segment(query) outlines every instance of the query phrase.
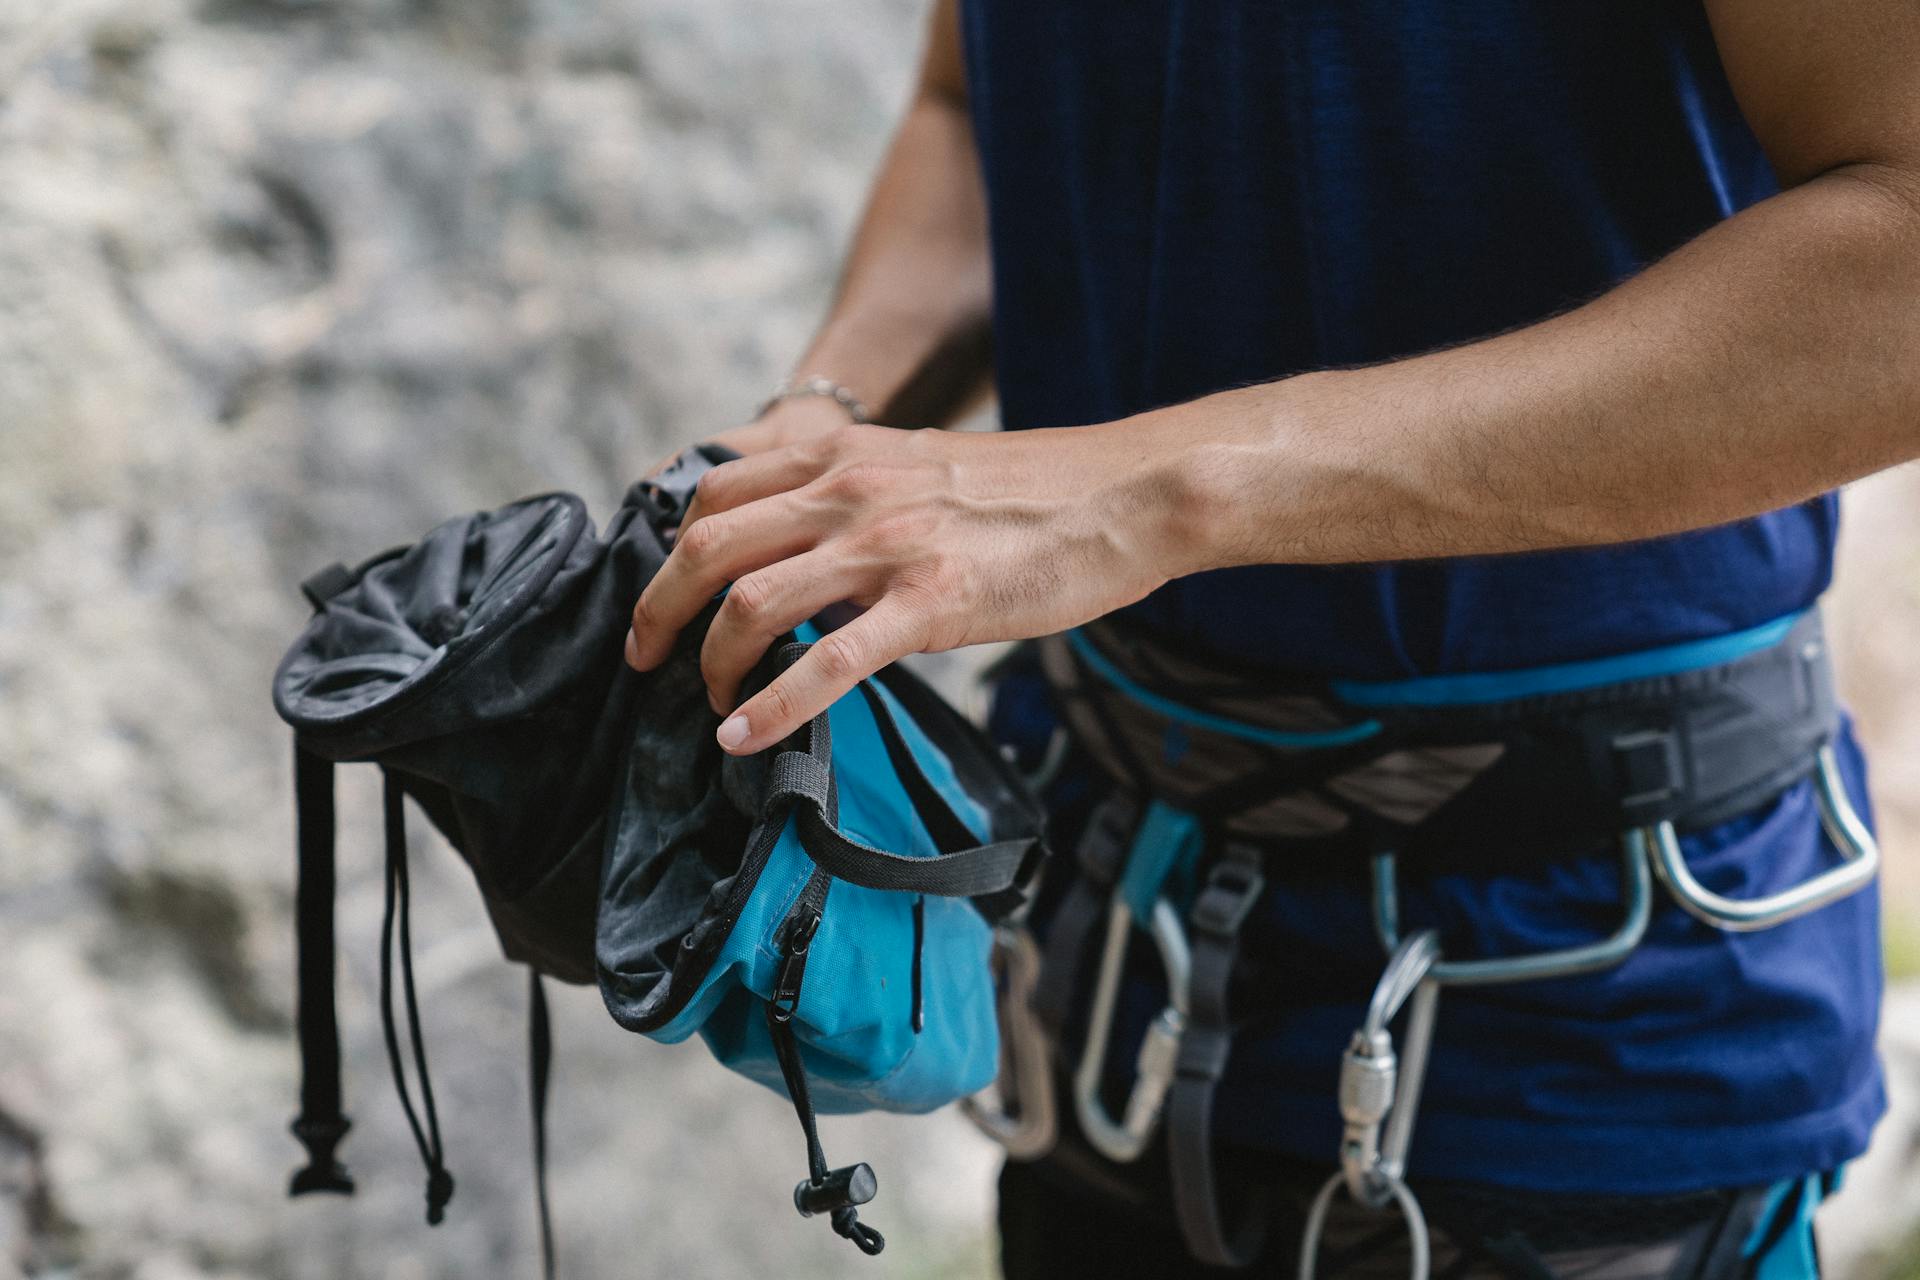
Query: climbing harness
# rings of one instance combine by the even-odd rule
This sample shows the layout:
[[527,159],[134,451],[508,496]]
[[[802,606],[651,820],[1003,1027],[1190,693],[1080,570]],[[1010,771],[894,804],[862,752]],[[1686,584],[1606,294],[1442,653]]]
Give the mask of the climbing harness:
[[[1261,1247],[1269,1202],[1256,1187],[1231,1214],[1223,1209],[1213,1153],[1213,1102],[1231,1052],[1235,1022],[1228,995],[1243,932],[1272,877],[1319,852],[1368,865],[1374,930],[1389,958],[1364,1018],[1341,1057],[1339,1170],[1312,1199],[1299,1273],[1312,1280],[1325,1221],[1337,1196],[1405,1219],[1415,1280],[1425,1280],[1431,1258],[1425,1216],[1405,1174],[1441,989],[1563,978],[1613,968],[1635,951],[1652,920],[1656,884],[1693,917],[1722,930],[1767,929],[1858,891],[1877,874],[1878,847],[1845,793],[1831,743],[1840,721],[1817,608],[1736,634],[1629,655],[1515,672],[1382,682],[1298,681],[1218,671],[1110,620],[1037,643],[1035,653],[1077,755],[1113,785],[1087,818],[1075,854],[1078,872],[1052,917],[1032,1009],[1060,1045],[1077,1042],[1071,1093],[1081,1130],[1094,1150],[1119,1165],[1138,1159],[1164,1130],[1176,1213],[1191,1252],[1210,1265],[1245,1266]],[[1399,884],[1406,873],[1485,873],[1585,855],[1611,844],[1619,851],[1621,911],[1611,931],[1589,942],[1531,954],[1445,957],[1433,930],[1402,931]],[[1678,837],[1757,809],[1808,778],[1839,863],[1782,892],[1743,901],[1709,891],[1688,871]],[[1117,1119],[1104,1102],[1122,973],[1136,932],[1147,935],[1166,975],[1168,1003],[1141,1040],[1127,1102]],[[1391,1025],[1405,1013],[1399,1051]]]

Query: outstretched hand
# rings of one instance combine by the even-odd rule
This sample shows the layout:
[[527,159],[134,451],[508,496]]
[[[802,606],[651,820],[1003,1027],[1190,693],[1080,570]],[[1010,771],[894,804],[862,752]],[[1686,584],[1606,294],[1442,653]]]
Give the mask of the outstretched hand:
[[[980,435],[845,425],[727,462],[704,474],[672,554],[637,602],[625,654],[630,665],[645,671],[667,659],[677,635],[718,592],[727,591],[701,649],[702,671],[715,712],[726,716],[716,735],[724,750],[744,755],[777,743],[879,668],[907,654],[1041,635],[1074,626],[1136,600],[1179,573],[1178,469],[1164,463],[1155,434],[1112,425]],[[860,607],[859,615],[815,644],[805,657],[742,705],[741,682],[776,638],[841,601]]]

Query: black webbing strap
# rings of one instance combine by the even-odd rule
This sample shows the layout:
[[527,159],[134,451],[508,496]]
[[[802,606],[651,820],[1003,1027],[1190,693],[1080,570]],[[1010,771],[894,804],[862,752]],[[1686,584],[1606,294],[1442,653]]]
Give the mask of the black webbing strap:
[[541,974],[529,966],[529,1049],[532,1150],[543,1275],[546,1280],[553,1280],[556,1275],[556,1255],[548,1192],[546,1118],[552,1055],[550,1019]]
[[1056,1041],[1063,1040],[1079,1001],[1081,973],[1086,972],[1089,946],[1106,914],[1114,888],[1120,877],[1140,814],[1139,802],[1123,790],[1109,794],[1091,813],[1076,848],[1077,873],[1048,926],[1044,956],[1032,1001],[1034,1012]]
[[1166,1120],[1173,1197],[1183,1237],[1194,1257],[1209,1265],[1239,1268],[1250,1264],[1265,1241],[1266,1192],[1250,1188],[1231,1230],[1224,1224],[1213,1147],[1214,1101],[1231,1053],[1233,1034],[1229,994],[1242,926],[1266,889],[1259,850],[1237,842],[1229,844],[1212,870],[1188,917],[1191,958],[1188,1019],[1181,1038]]
[[976,846],[930,858],[902,856],[874,848],[847,836],[824,819],[819,809],[809,802],[798,806],[799,829],[804,849],[819,867],[839,879],[873,889],[958,897],[977,898],[1000,893],[1017,884],[1036,846],[1033,840],[1016,840]]
[[[834,790],[831,729],[828,715],[823,712],[798,733],[805,747],[778,751],[770,765],[761,814],[769,819],[791,804],[798,815],[803,846],[821,870],[850,883],[880,890],[973,898],[985,914],[1011,908],[1044,852],[1040,840],[1031,838],[981,844],[927,778],[884,700],[862,683],[862,687],[893,768],[941,854],[933,858],[907,857],[878,850],[840,832]],[[773,654],[774,669],[784,671],[808,651],[809,645],[791,641]]]
[[[414,981],[410,927],[410,896],[402,787],[391,771],[383,771],[386,857],[385,903],[382,922],[380,989],[383,1030],[394,1080],[407,1120],[428,1171],[426,1222],[438,1226],[454,1190],[454,1180],[444,1164],[444,1152],[426,1058]],[[404,1001],[424,1120],[415,1109],[408,1086],[391,998],[396,919]]]
[[[779,751],[769,767],[762,812],[772,815],[791,803],[797,813],[803,847],[821,869],[842,880],[874,889],[972,898],[998,894],[1019,884],[1037,850],[1037,840],[1027,839],[971,845],[928,858],[903,856],[874,848],[843,834],[835,823],[830,727],[823,713],[806,729],[807,749]],[[922,786],[931,791],[932,784],[921,777]],[[948,811],[948,820],[957,825],[959,820]]]
[[288,1195],[324,1192],[350,1194],[355,1186],[335,1153],[351,1122],[342,1112],[340,1053],[335,1007],[335,818],[332,763],[296,745],[294,750],[297,874],[295,909],[297,960],[297,1021],[302,1073],[300,1113],[292,1123],[292,1132],[307,1150],[308,1164],[293,1174]]
[[[976,846],[979,836],[959,816],[925,772],[877,685],[864,680],[858,687],[869,706],[894,769],[919,817],[942,855],[958,854]],[[999,921],[1025,903],[1033,877],[1046,853],[1042,841],[1036,839],[1018,842],[1026,847],[1013,882],[1001,890],[973,897],[973,905],[988,921]],[[1042,822],[1036,813],[1034,826],[1037,831]]]

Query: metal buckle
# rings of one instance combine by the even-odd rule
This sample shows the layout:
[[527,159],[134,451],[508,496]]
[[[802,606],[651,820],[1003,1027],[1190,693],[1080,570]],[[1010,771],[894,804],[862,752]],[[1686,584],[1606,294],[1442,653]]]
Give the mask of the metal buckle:
[[1645,847],[1655,875],[1682,908],[1699,921],[1726,931],[1754,931],[1769,928],[1855,893],[1875,879],[1880,863],[1879,846],[1848,798],[1831,746],[1822,746],[1816,755],[1815,792],[1823,829],[1841,855],[1841,863],[1777,894],[1755,899],[1733,899],[1705,889],[1688,869],[1672,823],[1664,822],[1634,833]]

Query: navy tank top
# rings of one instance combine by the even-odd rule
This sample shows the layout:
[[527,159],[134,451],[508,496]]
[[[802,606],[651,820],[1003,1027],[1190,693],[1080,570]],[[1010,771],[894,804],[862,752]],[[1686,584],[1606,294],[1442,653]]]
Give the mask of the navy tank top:
[[[1591,297],[1776,187],[1769,165],[1735,105],[1699,4],[1673,0],[967,0],[964,15],[970,98],[988,195],[995,282],[995,351],[1003,422],[1013,428],[1092,423],[1295,372],[1393,359],[1535,321]],[[1202,650],[1282,670],[1367,678],[1511,668],[1600,656],[1739,630],[1802,609],[1827,586],[1837,509],[1831,497],[1728,526],[1632,545],[1537,554],[1354,567],[1259,566],[1177,580],[1131,610],[1139,621]]]

